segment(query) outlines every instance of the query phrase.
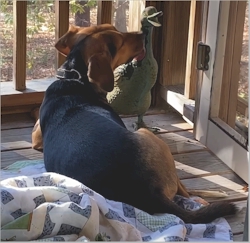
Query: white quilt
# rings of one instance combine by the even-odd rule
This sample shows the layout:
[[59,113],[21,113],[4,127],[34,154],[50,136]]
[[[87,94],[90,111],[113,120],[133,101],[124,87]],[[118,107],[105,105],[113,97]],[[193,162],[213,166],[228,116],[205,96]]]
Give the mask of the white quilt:
[[[65,176],[59,174],[46,172],[43,161],[25,161],[18,162],[10,166],[5,170],[1,170],[1,240],[32,241],[30,240],[45,241],[161,241],[232,241],[233,237],[232,232],[228,223],[224,218],[220,218],[208,224],[186,224],[179,218],[170,214],[164,214],[152,216],[138,209],[124,203],[108,200],[99,194],[77,181]],[[174,201],[181,206],[193,210],[197,209],[200,205],[192,200],[177,196]]]

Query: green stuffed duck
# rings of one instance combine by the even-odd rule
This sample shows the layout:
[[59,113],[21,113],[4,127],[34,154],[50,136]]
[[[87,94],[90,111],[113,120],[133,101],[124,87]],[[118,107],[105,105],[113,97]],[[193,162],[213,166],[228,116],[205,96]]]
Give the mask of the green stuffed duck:
[[158,65],[153,55],[152,44],[152,33],[154,27],[160,27],[161,25],[158,20],[158,17],[163,15],[162,11],[158,12],[155,7],[151,6],[150,7],[146,7],[142,13],[141,19],[142,31],[145,35],[145,51],[131,61],[130,63],[119,66],[114,71],[115,83],[113,91],[107,94],[107,99],[111,106],[118,114],[129,115],[138,115],[138,121],[134,125],[134,129],[136,130],[142,127],[146,127],[154,132],[158,130],[155,128],[148,128],[145,124],[143,120],[143,116],[149,108],[151,103],[151,90],[154,85],[156,81],[158,70]]

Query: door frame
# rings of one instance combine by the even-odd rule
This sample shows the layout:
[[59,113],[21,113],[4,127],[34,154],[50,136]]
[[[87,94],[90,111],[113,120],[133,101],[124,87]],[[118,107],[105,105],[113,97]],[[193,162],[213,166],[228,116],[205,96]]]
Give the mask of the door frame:
[[209,70],[204,72],[200,71],[199,75],[200,79],[197,91],[195,122],[195,138],[205,145],[219,158],[244,180],[248,183],[249,179],[249,152],[234,138],[240,135],[232,128],[220,119],[218,114],[217,103],[216,103],[220,97],[220,93],[222,81],[223,69],[225,53],[230,1],[209,1],[208,11],[207,13],[204,43],[210,46],[211,50],[210,55]]

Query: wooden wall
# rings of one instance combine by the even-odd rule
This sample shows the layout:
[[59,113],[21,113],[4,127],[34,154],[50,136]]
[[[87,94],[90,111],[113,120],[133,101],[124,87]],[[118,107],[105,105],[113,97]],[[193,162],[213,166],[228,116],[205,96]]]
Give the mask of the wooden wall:
[[[153,48],[154,56],[157,61],[158,65],[158,73],[157,84],[160,84],[164,86],[181,84],[185,84],[186,60],[187,53],[188,33],[189,24],[190,6],[190,1],[146,1],[146,6],[155,6],[158,11],[163,11],[163,16],[159,20],[163,26],[154,29],[153,38]],[[152,105],[154,105],[158,102],[159,90],[157,86],[153,88],[152,93],[153,98],[152,101]]]
[[189,22],[190,8],[190,1],[163,1],[162,4],[164,14],[162,22],[162,34],[161,47],[160,54],[161,52],[160,72],[159,83],[164,86],[171,85],[184,84],[185,80],[186,60],[187,53],[188,33]]
[[[154,56],[158,64],[158,73],[157,82],[155,86],[153,88],[151,92],[152,94],[152,98],[151,105],[154,106],[159,103],[159,92],[157,84],[159,83],[160,76],[161,70],[161,62],[162,54],[161,45],[158,44],[162,42],[162,32],[163,28],[162,26],[158,28],[154,28],[152,46],[153,46],[153,50]],[[164,4],[166,4],[162,1],[146,1],[146,7],[149,6],[154,6],[157,10],[158,11],[163,11],[164,9]],[[163,21],[163,17],[161,17],[160,16],[159,21],[162,25],[164,25]]]

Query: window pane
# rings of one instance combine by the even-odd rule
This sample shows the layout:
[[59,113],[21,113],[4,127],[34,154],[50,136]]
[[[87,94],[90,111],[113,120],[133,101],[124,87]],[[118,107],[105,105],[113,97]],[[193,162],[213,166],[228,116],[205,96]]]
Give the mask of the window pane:
[[88,26],[97,25],[97,1],[95,0],[89,0],[87,1],[82,0],[78,1],[70,1],[69,23],[72,24],[79,26],[87,27]]
[[13,30],[14,32],[13,25],[13,3],[12,1],[8,1],[4,0],[6,1],[1,1],[0,8],[0,48],[1,52],[0,57],[0,78],[1,82],[10,81],[14,80],[13,79]]
[[48,1],[28,1],[27,6],[27,49],[26,78],[27,80],[34,79],[48,78],[49,77],[55,76],[55,68],[56,52],[54,47],[55,43],[55,4],[53,0]]
[[247,101],[248,99],[248,68],[249,54],[249,50],[248,46],[249,40],[248,25],[249,27],[248,18],[248,3],[247,1],[247,5],[245,17],[244,30],[243,34],[242,49],[241,61],[240,74],[239,83],[238,94],[239,96]]
[[236,123],[236,128],[242,136],[242,141],[246,141],[246,140],[248,136],[248,122],[249,124],[248,117],[248,96],[249,98],[248,92],[248,88],[249,66],[248,67],[249,60],[249,34],[248,30],[249,26],[248,18],[249,14],[249,10],[248,1],[247,4],[245,15],[245,19],[243,36],[242,45],[242,54],[241,56],[239,81],[238,88],[238,102],[237,106]]

